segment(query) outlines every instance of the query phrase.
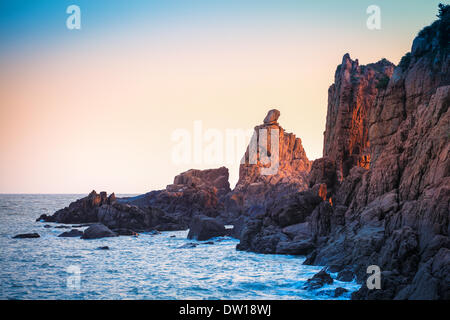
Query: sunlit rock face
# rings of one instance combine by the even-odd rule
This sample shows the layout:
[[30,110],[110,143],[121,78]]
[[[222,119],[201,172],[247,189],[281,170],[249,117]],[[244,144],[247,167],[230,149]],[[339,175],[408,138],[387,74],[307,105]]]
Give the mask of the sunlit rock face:
[[229,181],[229,172],[227,168],[221,167],[222,168],[214,169],[200,170],[192,169],[178,175],[174,179],[174,184],[167,187],[175,190],[178,186],[182,188],[187,187],[211,188],[215,189],[215,192],[220,196],[226,194],[231,191]]
[[274,109],[269,111],[262,124],[255,127],[252,139],[241,162],[239,173],[239,179],[234,190],[229,196],[226,204],[230,211],[237,210],[241,213],[248,214],[250,210],[263,212],[269,203],[278,197],[289,193],[302,191],[308,187],[307,176],[311,167],[311,163],[308,159],[302,145],[301,139],[296,137],[293,133],[287,133],[277,122],[280,115],[278,110]]
[[348,174],[350,169],[355,165],[370,168],[370,158],[368,133],[369,127],[368,114],[374,107],[377,95],[383,84],[387,82],[394,72],[394,65],[385,59],[373,64],[359,66],[358,60],[353,61],[347,53],[343,58],[335,73],[335,82],[330,87],[328,93],[328,109],[326,123],[326,129],[324,133],[324,148],[323,155],[334,160],[336,164],[337,180],[341,181]]

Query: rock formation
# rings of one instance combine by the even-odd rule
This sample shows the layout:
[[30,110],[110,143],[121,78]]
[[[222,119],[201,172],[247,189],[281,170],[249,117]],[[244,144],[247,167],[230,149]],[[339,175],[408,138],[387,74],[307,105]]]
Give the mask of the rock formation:
[[[302,145],[301,139],[291,133],[287,133],[277,122],[280,115],[278,110],[274,109],[269,111],[262,124],[254,128],[254,134],[242,160],[239,171],[239,179],[234,190],[230,193],[225,201],[227,212],[235,212],[239,215],[257,214],[265,211],[268,206],[277,201],[277,198],[305,190],[308,186],[307,178],[312,164],[308,159]],[[273,143],[272,139],[278,137],[278,143]]]

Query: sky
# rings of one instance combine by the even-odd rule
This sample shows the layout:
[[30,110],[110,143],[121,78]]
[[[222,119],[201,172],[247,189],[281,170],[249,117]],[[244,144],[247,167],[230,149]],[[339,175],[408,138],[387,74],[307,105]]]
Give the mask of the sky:
[[[294,133],[301,138],[309,160],[321,158],[326,115],[328,87],[332,84],[336,68],[346,52],[363,65],[385,58],[396,64],[411,47],[411,43],[418,31],[436,19],[438,1],[426,0],[283,1],[209,0],[186,1],[74,0],[1,0],[0,9],[0,193],[87,193],[92,190],[122,193],[141,193],[163,188],[173,182],[174,175],[192,168],[202,169],[226,166],[230,169],[230,180],[233,187],[238,177],[239,163],[217,158],[217,162],[187,160],[181,164],[174,160],[174,150],[179,142],[173,139],[174,132],[182,131],[191,135],[191,148],[203,152],[213,140],[215,146],[226,145],[226,130],[250,130],[261,123],[269,109],[276,108],[281,111],[279,122],[286,131]],[[381,30],[369,30],[365,24],[369,16],[365,11],[370,4],[380,7]],[[81,13],[81,29],[67,29],[68,5],[78,5]],[[200,120],[202,128],[200,136],[203,145],[194,147],[196,125]],[[245,145],[234,149],[238,159],[245,152]],[[215,140],[207,132],[213,132],[223,138]]]

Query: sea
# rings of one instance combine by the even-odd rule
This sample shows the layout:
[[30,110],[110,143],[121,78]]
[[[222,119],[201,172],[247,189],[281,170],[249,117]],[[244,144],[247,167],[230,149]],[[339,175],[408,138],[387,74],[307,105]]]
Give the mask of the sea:
[[[115,299],[151,299],[155,300],[192,299],[197,300],[252,299],[296,300],[349,299],[352,292],[360,288],[357,283],[336,281],[337,274],[330,274],[334,279],[334,283],[313,291],[304,290],[305,282],[324,267],[318,266],[307,266],[302,264],[305,256],[269,255],[237,251],[236,246],[240,241],[229,237],[221,237],[201,242],[187,239],[188,231],[163,232],[159,234],[143,233],[138,236],[124,236],[91,240],[58,237],[62,232],[71,230],[67,226],[56,223],[35,222],[41,214],[52,214],[57,210],[67,206],[73,201],[87,195],[74,194],[70,195],[0,194],[0,299],[44,300]],[[30,239],[12,239],[16,234],[37,232],[41,237]],[[337,286],[349,290],[343,295],[334,299],[333,294]],[[99,249],[106,246],[110,249]]]

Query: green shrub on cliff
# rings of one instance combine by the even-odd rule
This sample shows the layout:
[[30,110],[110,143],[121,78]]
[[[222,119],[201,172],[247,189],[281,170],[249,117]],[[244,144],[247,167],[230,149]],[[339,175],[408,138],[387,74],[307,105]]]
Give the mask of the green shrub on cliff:
[[418,33],[418,37],[423,38],[428,40],[426,41],[430,41],[436,36],[437,36],[439,44],[442,48],[448,48],[450,41],[450,5],[445,5],[440,3],[438,7],[438,12],[437,17],[440,18],[431,25],[424,28]]
[[385,75],[386,76],[384,76],[380,79],[376,85],[376,88],[379,89],[386,89],[388,85],[390,79],[389,77]]

